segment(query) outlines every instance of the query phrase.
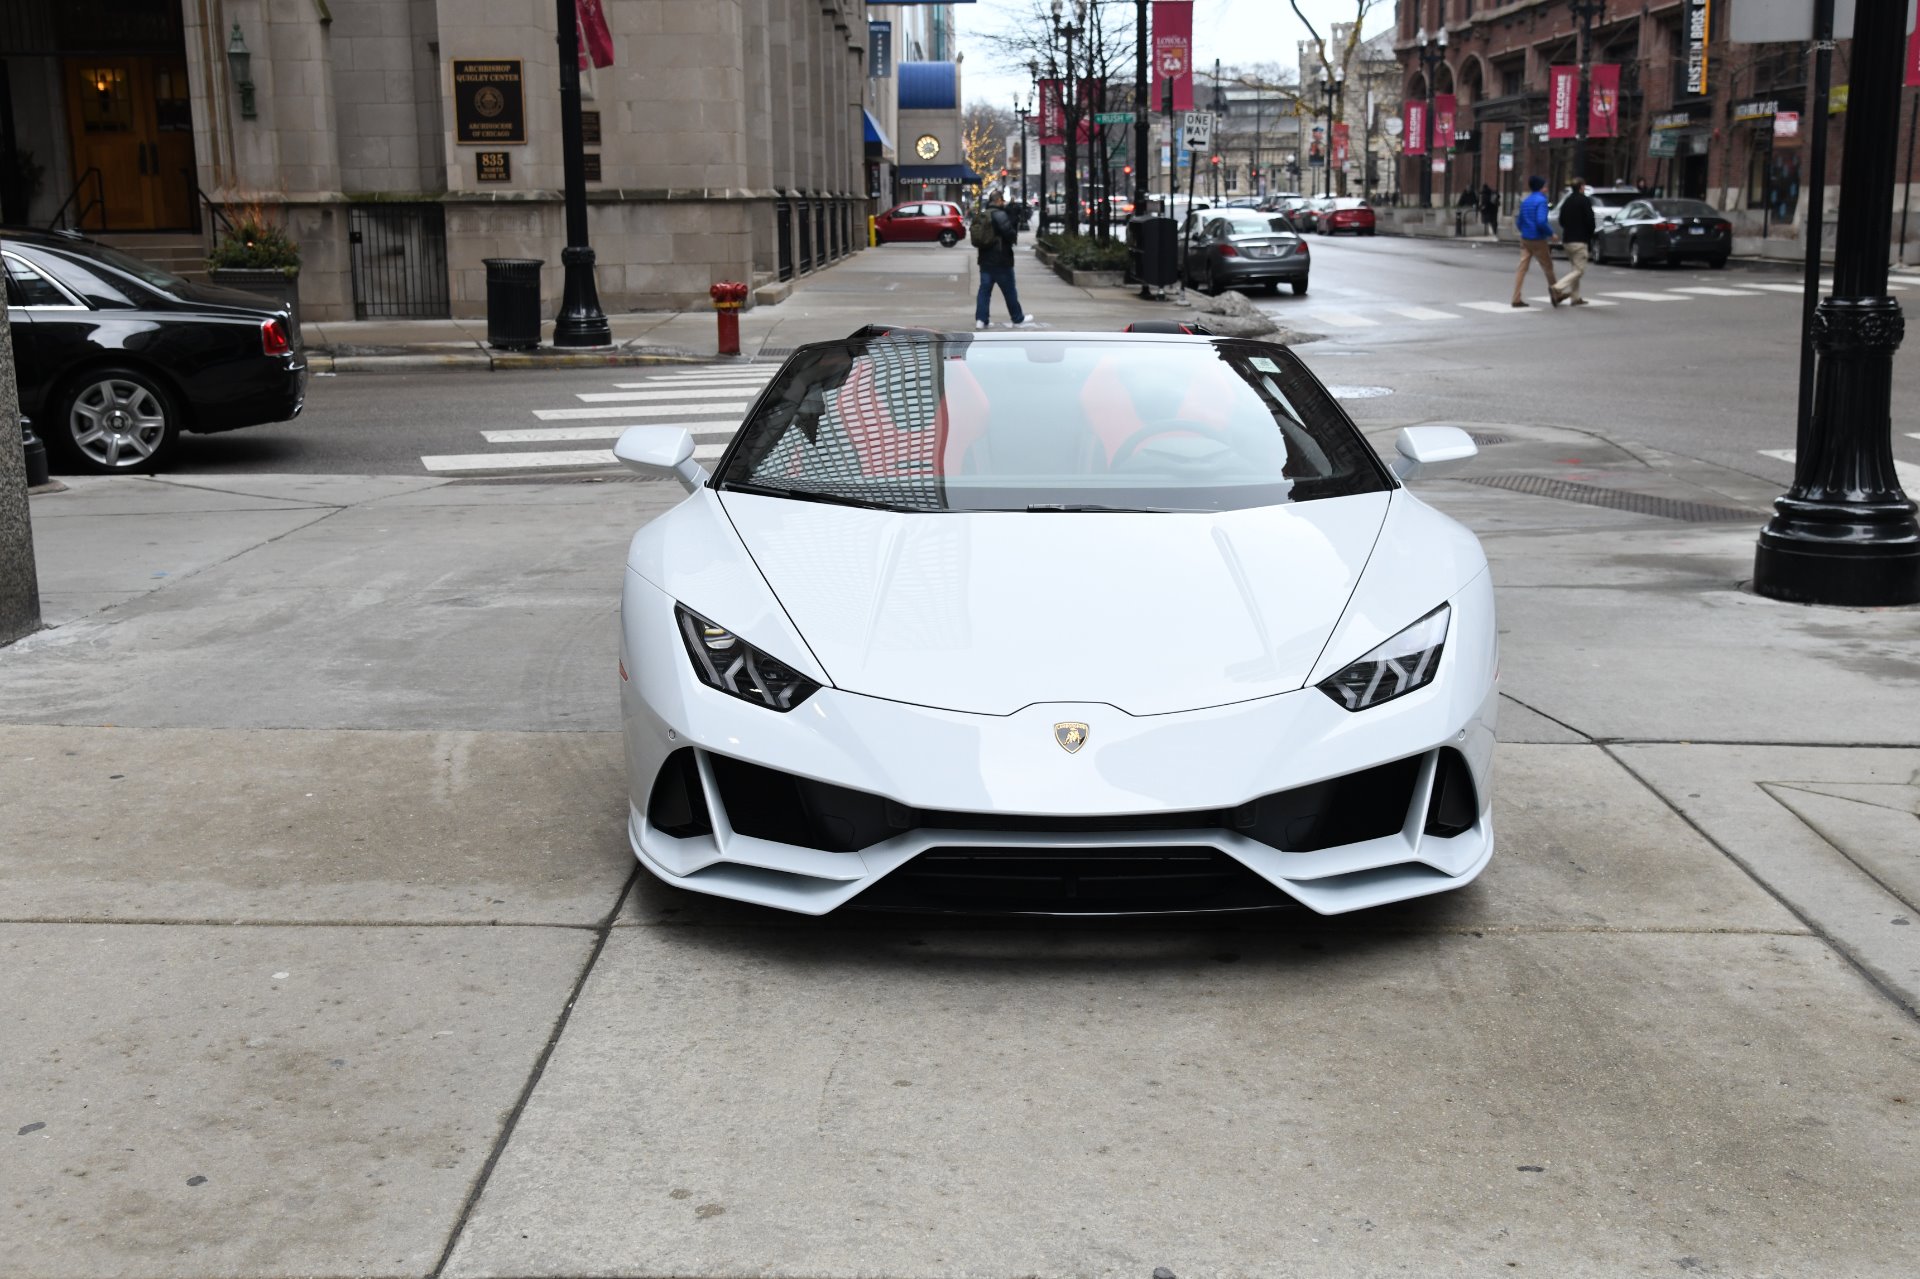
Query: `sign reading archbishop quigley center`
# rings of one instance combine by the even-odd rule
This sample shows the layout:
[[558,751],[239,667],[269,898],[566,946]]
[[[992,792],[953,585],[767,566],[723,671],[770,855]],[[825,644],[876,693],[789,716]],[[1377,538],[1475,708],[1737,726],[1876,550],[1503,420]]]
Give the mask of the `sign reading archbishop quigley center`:
[[518,59],[456,60],[452,61],[457,145],[518,145],[526,143],[522,61]]

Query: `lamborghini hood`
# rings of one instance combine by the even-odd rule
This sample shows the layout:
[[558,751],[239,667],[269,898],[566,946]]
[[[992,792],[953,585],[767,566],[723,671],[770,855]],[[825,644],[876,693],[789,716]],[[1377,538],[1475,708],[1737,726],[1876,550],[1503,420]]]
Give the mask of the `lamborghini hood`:
[[1390,493],[1378,493],[1213,514],[893,513],[722,492],[723,506],[771,588],[836,687],[853,693],[958,711],[1001,715],[1044,702],[1102,702],[1138,716],[1196,709],[1293,691],[1302,687],[1360,579],[1389,506]]

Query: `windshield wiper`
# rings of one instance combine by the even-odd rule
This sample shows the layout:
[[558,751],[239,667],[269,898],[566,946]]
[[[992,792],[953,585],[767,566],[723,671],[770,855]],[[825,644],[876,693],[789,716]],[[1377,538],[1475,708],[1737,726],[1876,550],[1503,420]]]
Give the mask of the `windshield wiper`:
[[1194,513],[1190,508],[1138,507],[1092,504],[1045,503],[1035,503],[1026,505],[1025,510],[1030,513]]
[[874,501],[826,493],[814,490],[766,485],[749,482],[727,482],[722,490],[803,501],[901,513],[925,513],[929,508]]

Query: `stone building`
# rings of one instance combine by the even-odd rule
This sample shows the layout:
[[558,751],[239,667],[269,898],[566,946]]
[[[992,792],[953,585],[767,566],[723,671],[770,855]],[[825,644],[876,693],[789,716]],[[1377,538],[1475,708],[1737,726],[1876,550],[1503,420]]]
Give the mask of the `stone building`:
[[[956,169],[963,169],[959,70],[952,6],[944,4],[869,4],[865,151],[868,194],[876,213],[910,199],[947,199]],[[916,146],[926,135],[935,139],[932,159],[917,155]]]
[[[1333,166],[1333,194],[1376,196],[1394,191],[1393,157],[1398,153],[1385,122],[1400,115],[1402,77],[1390,30],[1356,41],[1352,23],[1331,23],[1325,47],[1313,39],[1299,42],[1300,99],[1309,119],[1309,157],[1317,140],[1323,160],[1332,161],[1331,122],[1347,124],[1348,148],[1345,164]],[[1314,189],[1325,191],[1325,168],[1312,168],[1301,180],[1314,183]],[[1337,86],[1330,105],[1326,89],[1330,80]]]
[[[1591,62],[1620,66],[1618,136],[1588,139],[1586,177],[1595,184],[1632,183],[1680,197],[1704,199],[1728,214],[1742,237],[1792,238],[1805,219],[1803,159],[1810,115],[1810,60],[1805,43],[1732,45],[1726,37],[1733,0],[1606,0],[1592,26]],[[1394,38],[1407,98],[1424,98],[1431,92],[1456,94],[1458,126],[1470,133],[1431,177],[1435,205],[1444,192],[1490,184],[1511,208],[1531,174],[1540,174],[1556,192],[1571,175],[1574,142],[1548,138],[1549,68],[1579,64],[1578,32],[1568,4],[1551,0],[1399,0]],[[1830,130],[1825,190],[1828,209],[1835,207],[1847,116],[1838,114]],[[1901,156],[1911,156],[1914,89],[1906,90],[1900,117],[1883,125],[1900,131]],[[1695,17],[1706,24],[1704,91],[1688,70],[1700,60],[1689,38]],[[1408,193],[1418,193],[1426,157],[1403,159],[1401,178]],[[1841,40],[1834,56],[1834,84],[1845,85],[1850,41]],[[1433,68],[1431,85],[1421,53],[1423,34]],[[1500,168],[1501,151],[1511,152],[1510,168]]]
[[[218,221],[213,210],[259,205],[283,221],[302,249],[301,308],[309,320],[482,314],[485,257],[544,258],[543,291],[558,301],[563,227],[555,0],[2,0],[0,13],[0,185],[11,219],[39,226],[63,221],[187,264],[199,256]],[[754,280],[762,301],[781,295],[780,282],[861,248],[872,195],[868,9],[862,0],[602,0],[613,62],[584,72],[591,231],[601,299],[609,311],[702,304],[714,280]],[[36,194],[22,202],[18,176],[24,151],[42,173]]]

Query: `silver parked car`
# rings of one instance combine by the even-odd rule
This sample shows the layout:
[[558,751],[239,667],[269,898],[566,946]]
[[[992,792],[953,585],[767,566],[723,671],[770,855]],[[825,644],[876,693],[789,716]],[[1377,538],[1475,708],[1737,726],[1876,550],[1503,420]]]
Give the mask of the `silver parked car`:
[[1284,281],[1297,296],[1308,292],[1310,257],[1308,246],[1285,215],[1238,209],[1222,209],[1192,216],[1186,228],[1183,272],[1188,285],[1213,294],[1227,288],[1260,287],[1272,293]]

